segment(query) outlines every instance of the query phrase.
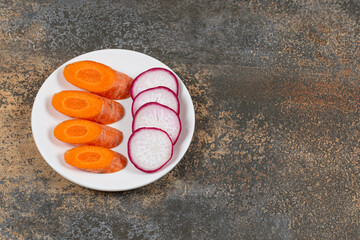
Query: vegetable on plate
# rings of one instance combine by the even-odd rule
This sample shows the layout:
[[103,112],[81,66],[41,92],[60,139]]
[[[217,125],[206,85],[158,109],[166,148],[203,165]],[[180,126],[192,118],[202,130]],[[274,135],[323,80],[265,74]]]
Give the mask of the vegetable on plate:
[[180,134],[181,130],[181,124],[180,119],[177,113],[173,110],[165,106],[158,103],[151,102],[144,105],[138,110],[133,120],[132,128],[133,132],[140,128],[145,127],[153,127],[161,129],[168,133],[174,145],[175,144]]
[[134,98],[141,92],[147,89],[153,88],[156,87],[163,86],[168,88],[176,94],[174,95],[178,95],[179,87],[179,85],[177,77],[170,71],[164,68],[151,68],[137,76],[134,80],[131,87],[131,95],[132,99],[136,99]]
[[130,97],[130,90],[133,79],[127,75],[123,73],[117,71],[106,65],[93,61],[79,61],[67,65],[64,69],[63,73],[66,80],[72,84],[80,88],[96,94],[110,99],[117,100],[124,99]]
[[54,130],[54,136],[59,140],[64,142],[73,144],[84,145],[99,146],[107,148],[113,148],[117,146],[122,142],[123,138],[122,132],[114,128],[86,120],[78,119],[72,119],[70,120],[66,120],[57,125]]
[[80,146],[69,150],[65,152],[64,157],[65,161],[72,166],[86,171],[97,173],[113,173],[121,170],[127,165],[127,161],[126,157],[121,154],[106,148],[95,146]]
[[89,120],[99,123],[104,124],[110,124],[115,122],[121,119],[124,115],[124,110],[123,106],[119,103],[115,101],[104,98],[88,92],[70,90],[66,90],[55,94],[52,99],[52,104],[55,109],[61,113],[71,117]]
[[179,102],[177,96],[168,88],[164,87],[160,86],[162,87],[157,87],[149,89],[143,91],[135,97],[135,98],[132,105],[132,112],[133,116],[134,116],[139,108],[145,104],[151,102],[156,102],[168,107],[172,109],[178,114],[179,114],[180,108]]
[[160,170],[171,158],[173,154],[173,146],[172,141],[168,134],[164,131],[160,129],[156,128],[138,128],[130,137],[128,143],[128,150],[129,160],[133,163],[135,167],[144,172],[151,173]]

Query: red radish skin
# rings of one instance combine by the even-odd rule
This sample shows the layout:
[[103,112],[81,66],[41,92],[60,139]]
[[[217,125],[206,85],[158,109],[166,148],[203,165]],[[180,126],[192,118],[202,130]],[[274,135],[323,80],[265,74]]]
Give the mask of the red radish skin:
[[[171,139],[169,135],[164,131],[160,129],[156,128],[138,128],[130,137],[128,143],[128,151],[129,159],[137,169],[147,173],[152,173],[157,171],[164,167],[171,159],[173,155],[173,147]],[[152,165],[147,162],[151,160],[158,161],[160,160],[157,166],[153,167],[147,166],[145,165]],[[159,146],[160,143],[163,146]]]
[[132,105],[132,115],[134,116],[139,108],[145,104],[151,102],[156,102],[165,106],[169,107],[175,111],[178,115],[180,112],[180,106],[179,101],[176,95],[169,88],[160,86],[161,87],[157,87],[145,90],[138,94],[135,98]]
[[159,128],[167,132],[171,139],[174,145],[176,143],[179,137],[182,128],[180,119],[177,113],[169,107],[162,105],[158,103],[151,102],[142,106],[137,112],[133,120],[132,127],[133,132],[140,128],[146,127],[149,128],[153,127],[155,128]]
[[147,89],[148,89],[161,86],[167,87],[171,90],[177,95],[179,90],[179,85],[177,77],[170,71],[164,68],[151,68],[137,76],[134,80],[131,87],[131,98],[133,99],[141,92]]

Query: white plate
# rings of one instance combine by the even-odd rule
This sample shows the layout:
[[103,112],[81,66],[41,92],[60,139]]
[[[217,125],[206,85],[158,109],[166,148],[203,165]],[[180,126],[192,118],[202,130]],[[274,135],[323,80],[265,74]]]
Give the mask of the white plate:
[[[172,159],[160,170],[154,173],[145,173],[135,168],[129,160],[125,169],[115,173],[105,174],[100,174],[92,173],[80,170],[69,165],[65,162],[63,156],[65,151],[75,146],[64,143],[56,139],[53,134],[54,127],[64,120],[70,118],[58,112],[52,107],[51,102],[52,96],[56,93],[63,90],[80,90],[66,81],[63,75],[63,70],[66,65],[72,62],[83,60],[91,60],[99,62],[109,66],[134,78],[143,71],[153,67],[162,67],[172,70],[161,62],[154,58],[144,54],[128,50],[114,49],[106,49],[92,52],[81,55],[65,63],[53,72],[43,84],[36,97],[33,105],[31,122],[34,139],[39,151],[45,160],[55,171],[68,180],[81,186],[97,190],[106,191],[123,191],[138,188],[154,182],[166,174],[177,165],[186,152],[191,142],[194,131],[195,123],[195,116],[194,109],[190,94],[181,79],[175,74],[179,80],[180,117],[182,124],[182,131],[178,140],[174,147],[174,153]],[[125,114],[124,118],[117,122],[109,125],[122,131],[124,136],[123,141],[119,146],[113,149],[127,157],[128,159],[127,146],[128,139],[131,134],[131,126],[132,120],[131,107],[132,101],[129,97],[128,99],[118,101],[125,107]]]

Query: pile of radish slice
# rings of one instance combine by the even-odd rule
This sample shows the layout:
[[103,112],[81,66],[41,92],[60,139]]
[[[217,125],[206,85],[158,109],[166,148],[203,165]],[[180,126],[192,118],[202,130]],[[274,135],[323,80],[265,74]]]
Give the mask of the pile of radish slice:
[[128,141],[128,153],[130,161],[140,170],[149,173],[158,171],[171,159],[173,152],[173,146],[177,141],[181,131],[181,122],[179,117],[180,107],[178,97],[179,85],[177,77],[169,70],[162,68],[152,68],[142,73],[135,78],[131,87],[132,109],[133,120],[132,127],[133,132]]

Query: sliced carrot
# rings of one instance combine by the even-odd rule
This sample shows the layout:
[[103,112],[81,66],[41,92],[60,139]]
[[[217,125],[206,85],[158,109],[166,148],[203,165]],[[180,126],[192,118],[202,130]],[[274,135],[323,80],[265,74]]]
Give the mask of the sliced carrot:
[[52,100],[52,104],[55,109],[60,112],[66,115],[71,117],[89,120],[104,124],[110,124],[115,122],[121,119],[124,115],[124,110],[123,106],[119,103],[96,95],[91,93],[81,91],[77,91],[67,90],[69,91],[64,91],[54,94]]
[[130,97],[130,89],[133,79],[127,75],[123,73],[117,71],[103,64],[97,62],[91,61],[79,61],[73,63],[66,66],[63,73],[66,80],[72,84],[80,88],[91,92],[107,98],[115,100],[124,99]]
[[55,127],[54,132],[55,137],[61,141],[68,143],[75,144],[84,145],[99,146],[107,148],[113,148],[117,146],[122,142],[123,136],[122,132],[114,128],[86,120],[76,119],[70,119],[62,122]]
[[118,153],[106,148],[95,146],[80,146],[69,150],[65,152],[64,157],[65,161],[72,166],[86,171],[100,173],[111,173],[119,171],[127,165],[127,161],[126,157]]

